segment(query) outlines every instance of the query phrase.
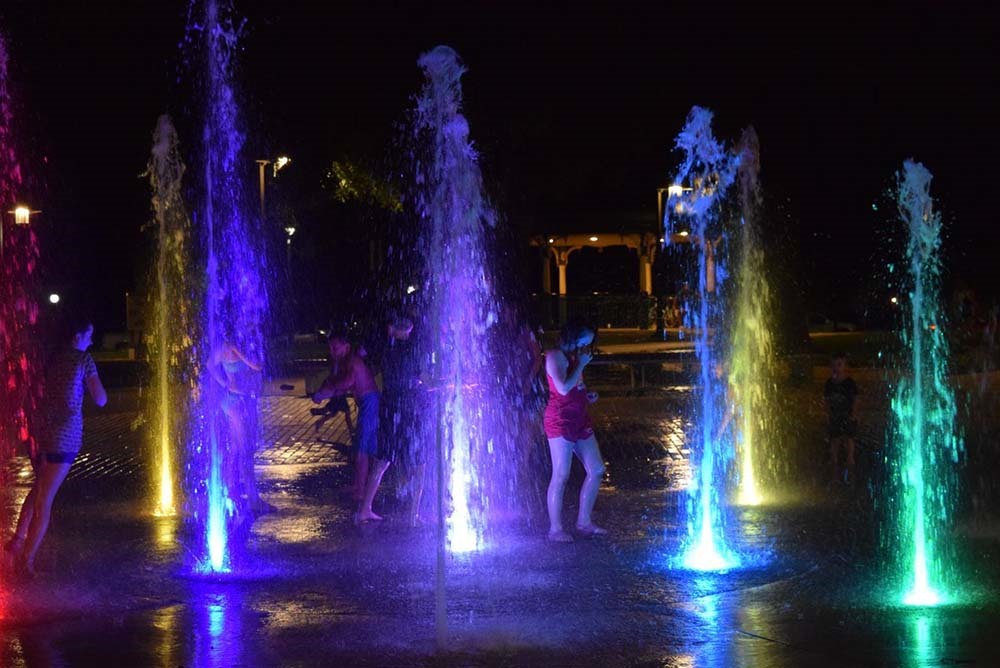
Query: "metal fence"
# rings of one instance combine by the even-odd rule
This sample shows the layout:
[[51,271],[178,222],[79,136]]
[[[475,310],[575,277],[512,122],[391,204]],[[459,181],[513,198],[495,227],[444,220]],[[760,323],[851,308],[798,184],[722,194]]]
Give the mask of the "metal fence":
[[656,298],[645,295],[626,295],[622,296],[608,295],[564,296],[544,294],[536,294],[531,297],[532,314],[536,322],[548,329],[558,328],[570,318],[577,316],[582,317],[602,328],[627,328],[652,329],[657,326],[660,309]]

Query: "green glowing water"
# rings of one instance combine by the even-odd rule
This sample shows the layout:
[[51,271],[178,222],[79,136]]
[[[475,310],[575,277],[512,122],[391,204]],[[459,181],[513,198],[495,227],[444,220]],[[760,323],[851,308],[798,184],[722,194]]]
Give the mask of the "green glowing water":
[[902,300],[906,321],[901,336],[907,364],[892,398],[891,454],[889,462],[893,473],[895,527],[888,548],[898,555],[898,576],[904,587],[902,602],[907,605],[932,606],[954,599],[953,549],[949,540],[950,520],[957,494],[955,469],[963,450],[963,443],[956,424],[956,401],[946,375],[949,349],[945,336],[946,324],[940,294],[940,245],[941,217],[934,209],[930,193],[931,174],[923,165],[907,160],[898,178],[898,210],[908,229],[906,290],[909,298]]

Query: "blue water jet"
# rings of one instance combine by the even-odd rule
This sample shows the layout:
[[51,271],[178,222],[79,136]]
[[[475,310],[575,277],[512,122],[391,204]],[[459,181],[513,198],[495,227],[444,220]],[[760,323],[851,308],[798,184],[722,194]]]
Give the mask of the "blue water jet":
[[695,348],[700,370],[694,423],[697,427],[691,438],[693,476],[688,491],[687,535],[680,562],[686,568],[702,571],[722,571],[738,567],[741,561],[726,542],[726,495],[728,491],[728,468],[734,457],[734,442],[720,428],[725,414],[727,395],[726,377],[716,370],[721,361],[713,351],[713,340],[721,340],[725,321],[725,303],[718,285],[725,279],[725,265],[716,257],[724,237],[723,217],[720,212],[721,202],[735,179],[738,161],[714,136],[711,127],[712,111],[696,106],[689,113],[684,127],[676,139],[676,147],[685,154],[669,193],[664,222],[667,241],[676,234],[698,248],[697,291],[688,303],[685,326],[693,331]]
[[242,152],[244,141],[232,75],[240,29],[234,24],[232,7],[210,0],[198,14],[193,4],[189,26],[189,40],[204,53],[204,73],[201,92],[205,101],[202,135],[201,204],[196,222],[204,245],[205,265],[203,313],[198,355],[203,362],[192,414],[194,418],[189,453],[191,462],[189,498],[194,499],[194,516],[204,538],[204,553],[195,569],[209,573],[224,573],[232,569],[232,536],[238,528],[247,526],[257,496],[253,473],[253,454],[258,438],[258,407],[260,378],[235,362],[241,359],[254,360],[251,370],[266,357],[264,327],[269,311],[263,223],[252,211],[244,185],[249,171]]

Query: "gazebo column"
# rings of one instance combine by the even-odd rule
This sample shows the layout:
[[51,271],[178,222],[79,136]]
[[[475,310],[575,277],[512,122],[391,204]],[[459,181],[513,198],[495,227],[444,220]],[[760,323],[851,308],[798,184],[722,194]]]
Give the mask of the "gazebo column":
[[550,258],[548,249],[544,249],[544,251],[541,255],[542,265],[542,293],[548,295],[552,293],[551,270]]
[[558,272],[558,292],[561,297],[567,295],[567,268],[570,255],[577,248],[565,247],[561,247],[554,249],[556,257]]

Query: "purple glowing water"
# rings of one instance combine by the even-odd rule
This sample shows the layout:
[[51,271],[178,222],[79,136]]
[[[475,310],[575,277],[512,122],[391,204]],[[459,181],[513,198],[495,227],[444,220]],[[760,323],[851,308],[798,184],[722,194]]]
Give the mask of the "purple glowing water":
[[507,449],[517,438],[502,422],[510,401],[498,384],[497,362],[505,357],[500,338],[490,332],[497,324],[501,305],[495,290],[494,263],[488,252],[487,232],[497,223],[483,192],[482,177],[470,139],[468,122],[460,112],[462,95],[460,79],[465,70],[454,50],[442,45],[421,56],[418,62],[427,79],[416,108],[416,134],[424,150],[416,165],[417,206],[422,222],[421,242],[426,252],[426,306],[431,326],[435,383],[425,415],[437,422],[441,478],[445,481],[448,548],[453,552],[469,552],[482,548],[493,508],[515,495],[513,465],[517,459]]
[[675,143],[686,155],[674,182],[683,188],[671,190],[665,219],[666,239],[681,227],[688,231],[687,239],[698,248],[697,289],[693,303],[688,304],[685,326],[694,329],[696,355],[700,366],[698,404],[695,408],[694,423],[698,427],[691,438],[693,476],[688,498],[688,535],[682,560],[685,567],[698,570],[725,570],[739,565],[739,559],[726,543],[726,497],[729,491],[728,468],[734,456],[733,438],[721,431],[727,400],[727,380],[716,370],[721,361],[713,347],[713,335],[720,338],[725,326],[725,303],[718,285],[726,274],[718,256],[725,229],[719,211],[719,204],[734,181],[738,162],[713,135],[711,127],[712,111],[693,106]]
[[202,202],[196,218],[204,243],[206,261],[204,305],[198,355],[206,360],[192,414],[194,418],[190,443],[189,498],[194,500],[196,518],[203,530],[206,554],[199,568],[213,573],[231,569],[229,538],[238,524],[245,523],[257,498],[253,469],[253,454],[258,438],[258,410],[259,376],[244,372],[233,360],[238,356],[262,364],[266,354],[264,329],[269,307],[266,285],[266,256],[261,247],[265,238],[262,223],[247,200],[244,184],[247,171],[242,151],[244,141],[233,81],[233,57],[237,51],[239,30],[234,26],[231,7],[208,0],[200,21],[191,21],[189,35],[197,35],[204,53],[203,93],[206,104],[202,137]]

